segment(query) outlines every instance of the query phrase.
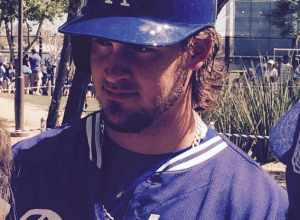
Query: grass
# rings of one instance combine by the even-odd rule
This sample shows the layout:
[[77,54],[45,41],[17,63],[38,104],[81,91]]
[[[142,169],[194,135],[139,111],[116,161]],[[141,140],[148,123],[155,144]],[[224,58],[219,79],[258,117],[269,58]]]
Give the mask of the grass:
[[[206,120],[215,122],[215,126],[218,131],[224,133],[268,136],[271,129],[281,116],[295,104],[299,99],[299,89],[294,81],[279,83],[273,83],[262,80],[248,80],[244,74],[237,83],[232,83],[228,82],[224,88],[221,96],[219,108],[215,111],[208,114]],[[266,162],[273,157],[272,156],[268,147],[268,139],[239,138],[233,137],[230,139],[259,162]]]

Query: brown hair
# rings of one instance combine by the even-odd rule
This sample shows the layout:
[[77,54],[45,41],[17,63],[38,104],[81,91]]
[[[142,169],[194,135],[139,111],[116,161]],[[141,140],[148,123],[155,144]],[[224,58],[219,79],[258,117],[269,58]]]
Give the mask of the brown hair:
[[219,94],[222,88],[223,80],[225,75],[224,64],[224,56],[217,52],[220,52],[220,41],[219,37],[214,28],[210,27],[199,32],[188,40],[187,44],[187,48],[191,54],[195,53],[195,48],[200,40],[209,38],[212,40],[212,44],[208,54],[205,60],[203,65],[197,70],[193,74],[191,79],[192,91],[192,98],[194,109],[197,111],[208,111],[214,109],[218,102]]
[[0,125],[0,198],[5,199],[3,200],[9,201],[10,195],[10,189],[9,185],[11,172],[11,166],[12,156],[10,144],[10,138],[9,133]]

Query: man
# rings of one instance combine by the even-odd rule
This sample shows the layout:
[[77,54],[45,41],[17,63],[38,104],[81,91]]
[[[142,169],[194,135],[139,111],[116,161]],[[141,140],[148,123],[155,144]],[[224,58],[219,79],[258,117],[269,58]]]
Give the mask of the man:
[[216,103],[224,72],[216,56],[219,46],[218,38],[213,26],[216,15],[216,1],[192,0],[115,1],[105,0],[90,0],[82,11],[82,16],[64,25],[59,31],[69,34],[73,37],[73,54],[77,67],[84,72],[91,71],[97,98],[101,104],[102,110],[83,119],[79,122],[49,131],[15,146],[14,151],[15,172],[13,184],[18,215],[27,218],[35,215],[46,216],[54,216],[59,219],[284,219],[288,204],[286,195],[268,175],[262,171],[258,165],[231,143],[206,126],[194,109],[203,110],[211,109]]
[[276,65],[275,61],[271,59],[269,61],[268,59],[267,66],[264,76],[265,79],[270,82],[275,82],[277,80],[278,76],[278,71],[275,65]]
[[284,55],[282,59],[282,62],[280,66],[280,70],[279,79],[280,83],[286,83],[290,80],[292,79],[292,74],[293,68],[292,63],[291,65],[289,61],[289,57],[288,55]]
[[32,85],[35,87],[33,91],[35,91],[34,93],[38,95],[40,94],[40,87],[42,84],[42,77],[43,75],[41,69],[41,58],[36,49],[34,48],[31,50],[32,54],[29,58],[30,65],[32,73],[31,75],[32,77],[31,81],[31,85]]
[[288,219],[295,220],[299,219],[300,215],[300,209],[299,211],[300,203],[300,113],[300,102],[299,102],[294,106],[285,114],[282,117],[272,129],[270,135],[270,141],[271,147],[273,151],[277,156],[280,161],[287,165],[286,172],[286,176],[289,199],[290,202]]

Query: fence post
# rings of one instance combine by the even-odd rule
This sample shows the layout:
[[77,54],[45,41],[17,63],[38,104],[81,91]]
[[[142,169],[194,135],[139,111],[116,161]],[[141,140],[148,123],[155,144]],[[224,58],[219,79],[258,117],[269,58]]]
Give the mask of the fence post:
[[47,94],[48,96],[52,96],[52,85],[51,80],[48,80],[47,85]]

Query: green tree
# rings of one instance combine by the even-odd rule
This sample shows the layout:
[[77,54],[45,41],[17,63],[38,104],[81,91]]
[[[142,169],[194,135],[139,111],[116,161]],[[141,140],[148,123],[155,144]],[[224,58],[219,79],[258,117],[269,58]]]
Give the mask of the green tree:
[[10,55],[10,60],[12,60],[14,56],[13,44],[13,40],[12,25],[15,20],[17,17],[17,9],[18,1],[16,0],[0,0],[0,26],[1,28],[3,23],[4,24],[7,41],[9,47]]
[[63,16],[65,12],[66,13],[68,5],[68,1],[62,0],[25,0],[25,4],[24,17],[26,18],[25,22],[28,30],[32,29],[32,25],[33,23],[38,26],[34,35],[35,36],[32,40],[28,39],[28,44],[24,51],[29,50],[32,46],[37,40],[41,32],[43,24],[47,20],[51,22],[53,22],[55,18]]
[[[70,36],[66,35],[64,37],[63,46],[60,55],[60,61],[58,65],[58,69],[55,84],[55,88],[53,93],[51,102],[49,108],[47,120],[47,128],[54,128],[58,123],[59,110],[61,103],[61,99],[63,91],[65,78],[67,77],[68,73],[68,68],[72,63],[71,50],[72,52],[71,44],[71,40]],[[78,92],[72,93],[75,90],[71,89],[70,95],[71,99],[68,99],[67,112],[69,112],[68,109],[71,111],[76,111],[79,107],[72,109],[72,107],[78,105],[82,104],[82,100],[85,92],[82,86],[79,85]],[[68,13],[68,21],[72,20],[73,18],[77,16],[84,0],[69,0]],[[78,84],[77,80],[72,82],[72,87],[73,89],[74,84]],[[83,82],[78,83],[80,84],[84,84]],[[82,74],[76,74],[79,75],[84,75]]]
[[283,37],[290,36],[294,38],[292,47],[297,49],[300,35],[300,0],[279,0],[279,1],[275,3],[275,6],[271,13],[267,15],[269,18],[272,24],[279,28]]
[[[62,16],[66,12],[67,8],[68,1],[62,0],[24,0],[24,23],[26,24],[29,35],[32,29],[32,25],[37,25],[36,32],[32,35],[36,36],[32,39],[28,40],[28,44],[24,51],[28,51],[37,40],[41,32],[43,24],[48,19],[51,23],[56,18]],[[13,22],[15,22],[18,17],[18,0],[0,0],[0,27],[4,22],[7,39],[8,44],[11,56],[11,60],[14,54],[13,47],[13,40],[12,26]]]

